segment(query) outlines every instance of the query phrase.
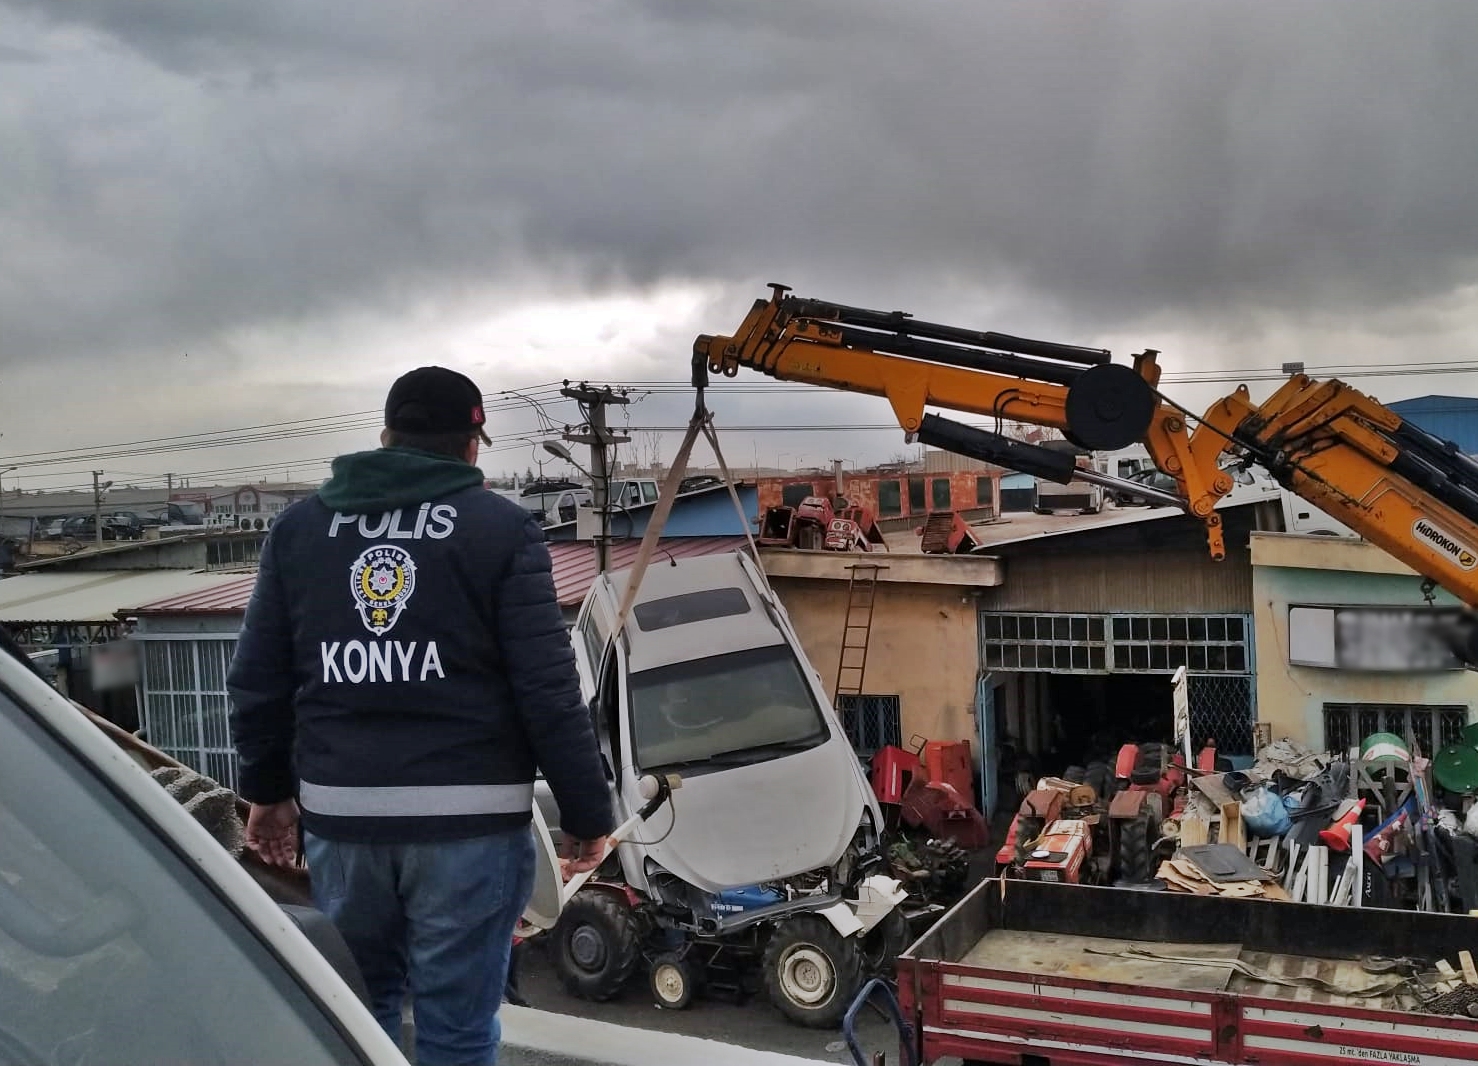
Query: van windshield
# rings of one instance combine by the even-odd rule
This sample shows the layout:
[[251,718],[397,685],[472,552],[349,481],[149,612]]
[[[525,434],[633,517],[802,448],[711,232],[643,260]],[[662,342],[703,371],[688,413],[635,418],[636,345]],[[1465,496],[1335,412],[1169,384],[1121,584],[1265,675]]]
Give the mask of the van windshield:
[[628,681],[636,766],[647,769],[704,763],[741,766],[818,746],[828,737],[824,721],[794,653],[785,644],[743,651],[633,673]]

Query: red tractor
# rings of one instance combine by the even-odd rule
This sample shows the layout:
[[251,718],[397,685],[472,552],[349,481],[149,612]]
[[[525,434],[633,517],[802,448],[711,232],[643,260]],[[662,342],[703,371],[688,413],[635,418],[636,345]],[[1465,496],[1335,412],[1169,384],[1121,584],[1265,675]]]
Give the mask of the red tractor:
[[[1184,757],[1169,744],[1123,744],[1112,768],[1097,763],[1085,774],[1070,772],[1070,779],[1046,778],[1024,800],[997,857],[998,866],[1014,875],[1032,879],[1083,882],[1120,881],[1143,884],[1153,880],[1158,870],[1163,823],[1181,816],[1187,797],[1188,773]],[[1198,755],[1197,769],[1213,770],[1216,750],[1209,746]],[[1075,831],[1068,823],[1083,823],[1083,832]]]
[[1184,757],[1167,744],[1151,743],[1142,745],[1126,744],[1120,748],[1114,767],[1114,787],[1108,810],[1119,879],[1135,882],[1147,882],[1153,879],[1158,868],[1157,846],[1161,838],[1161,825],[1166,818],[1179,815],[1185,806],[1187,774]]

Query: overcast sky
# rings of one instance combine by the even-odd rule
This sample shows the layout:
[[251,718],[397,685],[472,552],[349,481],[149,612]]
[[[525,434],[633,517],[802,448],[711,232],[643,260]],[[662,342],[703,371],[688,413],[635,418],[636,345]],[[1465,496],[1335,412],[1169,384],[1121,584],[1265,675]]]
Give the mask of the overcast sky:
[[[768,280],[786,281],[803,295],[917,313],[920,317],[1130,352],[1156,346],[1170,371],[1443,362],[1478,366],[1478,218],[1473,191],[1478,159],[1478,4],[1315,2],[733,2],[272,0],[0,0],[0,457],[244,427],[372,410],[398,371],[432,361],[459,367],[489,392],[570,378],[683,383],[694,335],[732,332]],[[12,472],[5,485],[74,485],[95,467],[120,481],[272,464],[245,476],[317,475],[314,459],[374,443],[368,426],[349,432],[161,455],[116,455]],[[890,421],[885,403],[813,389],[758,394],[759,376],[718,384],[711,399],[721,425],[878,425]],[[734,463],[885,459],[902,449],[899,432],[749,433],[724,433]],[[1472,375],[1360,378],[1381,399],[1478,389]],[[679,424],[689,399],[671,394],[645,398],[628,411],[633,425]],[[497,412],[492,432],[538,434],[537,413],[526,404]],[[489,471],[528,465],[533,446],[521,441],[483,463]],[[1183,386],[1175,395],[1200,406],[1230,386]]]

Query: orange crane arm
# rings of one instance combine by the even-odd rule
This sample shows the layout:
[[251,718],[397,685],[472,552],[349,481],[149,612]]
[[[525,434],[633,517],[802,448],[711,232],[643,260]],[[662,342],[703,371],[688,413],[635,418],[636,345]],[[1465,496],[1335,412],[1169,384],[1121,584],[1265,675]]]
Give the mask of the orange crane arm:
[[770,298],[756,301],[734,335],[697,337],[693,355],[693,384],[704,388],[710,372],[734,377],[745,366],[777,378],[886,398],[910,439],[1063,483],[1076,478],[1114,481],[1076,468],[1072,457],[925,412],[931,406],[1059,429],[1076,444],[1091,450],[1112,450],[1143,442],[1157,468],[1176,479],[1178,503],[1205,524],[1211,556],[1219,561],[1226,554],[1216,504],[1234,485],[1221,460],[1225,453],[1263,465],[1286,488],[1322,509],[1470,606],[1478,606],[1478,463],[1338,380],[1322,382],[1295,375],[1266,402],[1254,405],[1244,385],[1197,417],[1158,392],[1160,373],[1154,349],[1133,356],[1133,366],[1112,363],[1110,352],[917,321],[905,313],[877,311],[794,297],[785,286],[773,285]]

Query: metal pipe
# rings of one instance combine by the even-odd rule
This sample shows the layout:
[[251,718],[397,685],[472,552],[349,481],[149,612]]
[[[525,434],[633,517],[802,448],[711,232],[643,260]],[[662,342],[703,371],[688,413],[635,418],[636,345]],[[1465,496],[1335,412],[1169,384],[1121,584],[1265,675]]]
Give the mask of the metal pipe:
[[1110,488],[1123,489],[1138,497],[1186,509],[1188,503],[1176,495],[1147,487],[1133,481],[1116,477],[1091,470],[1075,468],[1072,480],[1082,481]]
[[944,341],[1083,365],[1095,365],[1111,362],[1111,351],[1019,337],[993,331],[979,331],[918,320],[902,312],[885,312],[817,301],[796,300],[795,317],[815,317],[894,333],[900,335]]
[[1069,386],[1084,372],[1082,368],[999,351],[987,351],[844,325],[838,327],[844,342],[850,346],[946,365]]

